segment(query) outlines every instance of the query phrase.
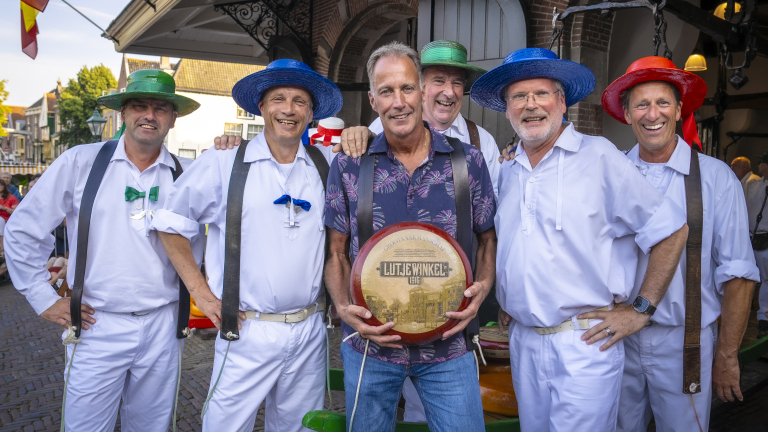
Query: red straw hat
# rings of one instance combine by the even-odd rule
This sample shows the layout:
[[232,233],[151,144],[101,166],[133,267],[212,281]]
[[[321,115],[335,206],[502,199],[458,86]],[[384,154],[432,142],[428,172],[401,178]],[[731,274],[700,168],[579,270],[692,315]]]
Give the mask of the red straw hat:
[[[672,61],[666,58],[657,56],[649,56],[637,60],[630,65],[625,74],[617,79],[607,87],[602,96],[602,105],[605,111],[615,119],[624,124],[628,124],[624,116],[624,109],[621,103],[621,93],[640,83],[651,81],[664,81],[673,84],[680,92],[682,104],[682,113],[684,128],[692,123],[695,130],[695,122],[692,115],[703,103],[707,92],[707,86],[703,79],[692,73],[677,68]],[[690,142],[686,135],[686,141]]]

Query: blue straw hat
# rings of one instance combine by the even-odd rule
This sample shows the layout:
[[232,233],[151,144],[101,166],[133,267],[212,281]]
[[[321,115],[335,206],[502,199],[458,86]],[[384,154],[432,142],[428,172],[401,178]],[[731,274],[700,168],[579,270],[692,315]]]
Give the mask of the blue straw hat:
[[281,59],[272,62],[264,69],[245,77],[236,83],[232,90],[232,97],[239,106],[248,112],[257,115],[261,115],[258,105],[264,92],[271,87],[280,86],[294,86],[303,88],[310,93],[313,99],[313,121],[333,116],[340,111],[343,104],[342,94],[338,87],[332,82],[314,71],[308,66],[302,62],[289,59]]
[[506,57],[503,64],[482,75],[473,85],[470,92],[471,99],[477,104],[489,109],[500,112],[506,112],[506,99],[503,93],[507,86],[518,81],[537,78],[547,78],[557,80],[564,85],[566,105],[570,106],[580,101],[592,92],[595,86],[595,78],[592,72],[586,67],[578,63],[559,59],[555,53],[548,49],[534,48],[525,48],[513,52]]

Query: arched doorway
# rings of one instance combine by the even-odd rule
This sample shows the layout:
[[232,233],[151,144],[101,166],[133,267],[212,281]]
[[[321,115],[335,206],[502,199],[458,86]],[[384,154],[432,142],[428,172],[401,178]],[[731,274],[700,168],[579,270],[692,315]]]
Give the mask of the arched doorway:
[[[468,63],[489,70],[502,64],[504,58],[512,51],[526,47],[526,25],[523,10],[518,0],[436,0],[419,2],[419,19],[418,42],[419,48],[432,40],[446,39],[457,41],[468,49]],[[498,146],[503,146],[514,137],[514,131],[504,114],[485,109],[471,102],[469,96],[465,95],[461,111],[462,115],[485,128],[496,139]]]
[[[415,33],[417,10],[409,5],[396,3],[374,3],[358,14],[347,23],[339,35],[330,55],[327,78],[339,83],[367,83],[366,62],[371,52],[384,44],[397,40],[415,48]],[[377,115],[371,110],[367,95],[367,86],[363,84],[348,88],[341,88],[345,103],[337,116],[343,119],[347,125],[368,125]]]

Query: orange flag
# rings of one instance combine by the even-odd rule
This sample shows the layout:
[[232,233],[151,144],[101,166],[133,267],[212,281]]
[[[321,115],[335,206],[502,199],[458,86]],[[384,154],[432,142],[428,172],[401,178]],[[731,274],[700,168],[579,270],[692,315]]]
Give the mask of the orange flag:
[[39,32],[37,27],[36,18],[39,13],[44,11],[49,0],[20,0],[21,24],[21,35],[22,51],[34,60],[38,50],[36,38]]

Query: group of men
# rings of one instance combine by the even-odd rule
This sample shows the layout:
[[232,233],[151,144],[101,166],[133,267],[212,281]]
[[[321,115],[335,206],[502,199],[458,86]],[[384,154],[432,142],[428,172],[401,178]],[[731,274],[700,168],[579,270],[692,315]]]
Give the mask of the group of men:
[[[486,73],[467,64],[466,48],[452,41],[434,41],[418,52],[397,42],[377,48],[368,59],[369,102],[380,118],[370,126],[375,138],[363,127],[343,131],[338,155],[300,144],[308,123],[335,115],[343,106],[339,88],[298,60],[278,60],[234,85],[233,98],[242,109],[265,118],[264,132],[247,143],[229,137],[193,162],[170,155],[161,143],[176,119],[200,105],[176,93],[172,77],[159,71],[138,71],[130,76],[126,92],[102,97],[99,103],[122,112],[126,128],[120,140],[74,147],[56,160],[17,210],[5,229],[5,249],[14,283],[41,316],[66,328],[67,366],[62,421],[69,431],[113,429],[121,399],[122,430],[166,431],[172,419],[183,347],[185,292],[219,329],[210,388],[202,411],[204,431],[251,431],[261,402],[266,401],[266,430],[299,431],[303,414],[323,407],[326,372],[326,289],[342,320],[347,422],[349,431],[394,430],[398,401],[405,394],[408,419],[426,421],[432,431],[485,430],[475,356],[477,312],[495,282],[501,323],[509,326],[511,366],[522,430],[644,431],[653,414],[658,430],[693,431],[707,428],[712,390],[725,400],[741,399],[737,351],[745,330],[754,280],[760,280],[749,240],[745,200],[737,178],[725,164],[696,152],[697,139],[691,115],[701,104],[707,88],[701,79],[656,56],[638,60],[603,93],[603,107],[612,117],[632,126],[639,143],[626,156],[605,138],[583,135],[563,118],[568,108],[594,91],[595,76],[583,65],[560,59],[550,50],[529,48],[511,52],[502,65]],[[458,324],[431,344],[405,345],[389,331],[396,323],[365,324],[372,312],[350,301],[350,270],[366,238],[384,228],[403,221],[427,222],[455,237],[462,232],[473,234],[474,281],[463,294],[470,300],[465,310],[445,313]],[[521,141],[502,155],[489,133],[461,116],[462,96],[469,89],[474,103],[505,114]],[[43,267],[54,244],[49,232],[66,217],[73,254],[68,280],[73,297],[56,296]],[[682,120],[686,140],[674,134]],[[205,275],[199,269],[205,243]]]

